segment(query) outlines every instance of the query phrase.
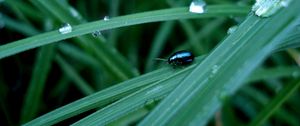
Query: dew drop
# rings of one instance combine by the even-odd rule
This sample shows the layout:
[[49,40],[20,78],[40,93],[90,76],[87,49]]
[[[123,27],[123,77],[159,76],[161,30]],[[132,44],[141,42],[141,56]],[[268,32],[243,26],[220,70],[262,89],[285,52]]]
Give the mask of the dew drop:
[[231,27],[227,30],[227,34],[231,34],[237,30],[238,26],[237,27],[236,25]]
[[102,34],[100,30],[98,30],[92,33],[93,37],[97,37],[102,36]]
[[109,19],[109,16],[104,16],[103,20],[106,21],[110,20]]
[[252,7],[252,11],[254,11],[257,16],[264,17],[268,17],[276,13],[280,8],[284,7],[288,7],[289,4],[291,0],[256,0],[256,2]]
[[66,34],[72,32],[72,26],[70,24],[66,23],[60,28],[59,27],[59,32],[62,34]]
[[193,0],[189,7],[189,11],[193,13],[201,13],[199,14],[204,13],[206,4],[203,0]]

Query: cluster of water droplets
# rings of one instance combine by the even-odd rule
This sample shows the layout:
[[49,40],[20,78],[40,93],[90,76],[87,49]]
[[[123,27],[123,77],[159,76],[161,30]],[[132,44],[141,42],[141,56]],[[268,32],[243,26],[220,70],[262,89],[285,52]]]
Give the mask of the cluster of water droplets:
[[218,71],[220,67],[221,66],[215,65],[214,64],[211,68],[211,72],[209,76],[209,78],[211,78],[215,76],[215,75]]
[[256,0],[256,2],[252,7],[252,11],[254,11],[257,16],[264,17],[268,17],[274,14],[280,9],[283,7],[288,7],[289,4],[291,0]]
[[212,74],[216,74],[218,72],[219,68],[219,66],[218,65],[214,65],[212,68]]
[[58,31],[62,34],[66,34],[72,32],[72,26],[68,23],[67,23],[63,24],[63,26],[61,28],[60,27]]
[[196,13],[204,13],[205,11],[206,4],[205,1],[201,0],[193,0],[190,5],[189,8],[189,12]]

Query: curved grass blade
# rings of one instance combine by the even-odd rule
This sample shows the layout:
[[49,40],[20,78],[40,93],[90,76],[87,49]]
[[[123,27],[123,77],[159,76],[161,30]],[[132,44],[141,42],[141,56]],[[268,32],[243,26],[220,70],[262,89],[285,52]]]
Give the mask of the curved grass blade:
[[200,15],[191,13],[188,12],[188,8],[179,8],[160,10],[141,13],[124,16],[117,17],[109,19],[109,22],[105,21],[97,21],[84,24],[72,27],[74,29],[71,33],[65,34],[61,34],[57,31],[53,31],[41,34],[21,40],[16,41],[11,43],[0,46],[0,59],[18,53],[34,48],[56,42],[69,38],[91,33],[97,30],[103,31],[104,30],[133,25],[145,23],[163,21],[180,19],[203,18],[216,17],[233,15],[231,16],[242,16],[248,13],[249,7],[242,7],[230,5],[217,5],[215,6],[207,6],[207,13],[205,13]]

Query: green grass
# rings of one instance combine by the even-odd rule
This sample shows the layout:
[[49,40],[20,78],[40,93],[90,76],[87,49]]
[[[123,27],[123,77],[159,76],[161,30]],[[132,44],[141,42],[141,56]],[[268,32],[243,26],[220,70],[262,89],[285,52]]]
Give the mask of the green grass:
[[[298,13],[300,1],[293,0],[289,6],[281,9],[272,16],[265,18],[258,17],[251,12],[251,0],[240,3],[228,0],[215,1],[209,1],[203,14],[189,13],[188,8],[190,1],[177,2],[172,0],[163,1],[155,0],[150,2],[124,1],[115,0],[109,1],[77,1],[45,0],[27,1],[7,0],[0,4],[1,15],[0,20],[6,25],[1,29],[0,54],[0,118],[0,125],[24,125],[28,126],[63,125],[199,125],[215,125],[220,124],[225,126],[238,125],[300,125],[297,120],[300,116],[299,101],[299,79],[300,75],[299,60],[300,32],[299,28],[300,14]],[[196,59],[191,66],[173,68],[164,62],[155,61],[154,58],[165,58],[179,50],[190,50],[196,55]],[[72,25],[72,32],[65,34],[59,34],[58,29],[64,22]],[[227,28],[237,25],[237,30],[227,35]],[[91,35],[95,31],[101,31],[102,35],[96,38]],[[107,22],[101,19],[106,15],[111,16]]]

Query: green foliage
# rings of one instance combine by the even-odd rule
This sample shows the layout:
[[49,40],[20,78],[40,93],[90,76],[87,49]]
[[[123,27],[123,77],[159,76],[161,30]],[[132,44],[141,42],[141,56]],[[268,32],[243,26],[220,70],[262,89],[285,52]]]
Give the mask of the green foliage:
[[[285,8],[281,8],[273,16],[261,18],[255,15],[250,8],[252,3],[246,0],[238,2],[229,0],[209,1],[203,14],[192,13],[188,11],[188,6],[191,1],[157,0],[151,1],[121,1],[117,0],[101,1],[34,0],[28,1],[6,0],[0,3],[1,8],[0,23],[4,24],[1,29],[0,54],[0,117],[0,125],[24,125],[28,126],[63,125],[172,125],[225,125],[299,125],[300,112],[298,96],[300,95],[299,88],[300,66],[300,53],[296,48],[300,46],[299,12],[300,1],[294,0]],[[155,61],[155,58],[165,58],[179,50],[190,50],[195,54],[196,58],[192,65],[181,67],[173,67],[164,62]],[[58,30],[63,23],[69,23],[72,27],[72,32],[62,35]],[[226,33],[230,26],[238,26],[234,32]],[[101,32],[98,36],[91,35],[96,31]],[[103,16],[109,16],[109,20],[103,20]]]

